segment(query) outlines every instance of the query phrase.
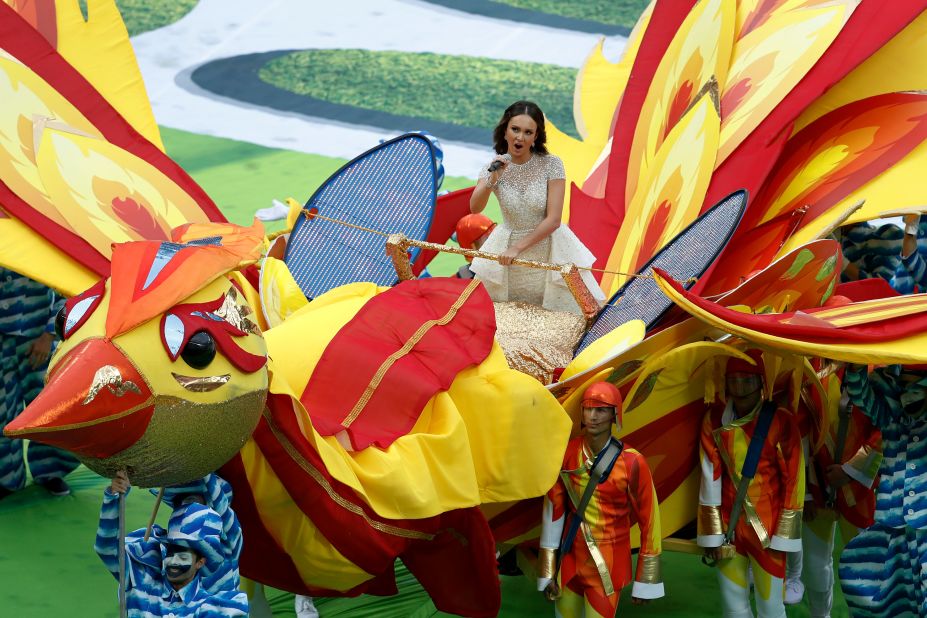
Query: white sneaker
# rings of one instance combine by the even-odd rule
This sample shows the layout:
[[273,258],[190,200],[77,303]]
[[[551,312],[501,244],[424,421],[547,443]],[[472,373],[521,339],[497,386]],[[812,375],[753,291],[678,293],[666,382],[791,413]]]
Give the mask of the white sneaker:
[[785,582],[785,594],[784,601],[785,605],[795,605],[800,603],[803,599],[805,587],[800,579],[790,579]]
[[311,596],[295,595],[295,609],[297,618],[319,618],[319,614],[314,604]]

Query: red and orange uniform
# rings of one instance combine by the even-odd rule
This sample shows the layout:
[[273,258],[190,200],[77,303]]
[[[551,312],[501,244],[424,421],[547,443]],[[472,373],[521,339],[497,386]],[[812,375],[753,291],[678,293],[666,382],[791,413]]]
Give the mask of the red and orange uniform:
[[[663,597],[663,587],[659,565],[661,545],[659,506],[650,470],[643,455],[634,449],[625,447],[618,457],[607,479],[596,488],[584,512],[583,521],[570,552],[561,557],[560,582],[562,596],[557,605],[560,616],[611,617],[615,615],[621,590],[633,581],[633,596],[644,599]],[[589,473],[595,454],[588,451],[582,436],[570,440],[565,453],[560,480],[548,493],[546,506],[553,522],[568,520],[576,515],[575,509],[589,482]],[[641,544],[636,573],[632,578],[630,528],[634,523],[640,523]]]
[[[805,493],[804,464],[800,436],[792,415],[783,407],[775,412],[760,458],[756,474],[750,484],[744,506],[744,516],[738,521],[735,534],[737,552],[754,559],[769,573],[781,578],[784,574],[784,551],[795,551],[800,548],[801,516]],[[706,413],[701,432],[701,454],[702,476],[698,522],[699,544],[705,547],[720,546],[727,525],[745,456],[756,425],[759,408],[739,419],[734,418],[732,405],[722,408],[715,408]]]
[[[881,434],[864,414],[844,398],[840,405],[840,411],[849,408],[846,436],[838,462],[837,447],[840,419],[837,406],[826,406],[827,417],[822,425],[828,429],[822,439],[818,424],[810,423],[810,444],[821,445],[812,456],[808,465],[806,505],[810,499],[816,510],[815,516],[805,522],[802,537],[803,550],[801,555],[790,555],[787,571],[790,579],[802,578],[811,618],[823,618],[831,615],[834,587],[833,556],[836,528],[839,523],[844,543],[854,538],[860,529],[867,528],[874,523],[875,499],[874,488],[882,458],[881,447]],[[829,489],[827,479],[827,470],[837,463],[850,480],[839,488]],[[839,382],[830,387],[839,389]],[[834,395],[839,398],[839,390]]]

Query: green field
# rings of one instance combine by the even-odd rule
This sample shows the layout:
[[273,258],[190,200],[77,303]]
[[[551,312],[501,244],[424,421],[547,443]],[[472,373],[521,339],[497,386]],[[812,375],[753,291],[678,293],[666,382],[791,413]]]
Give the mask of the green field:
[[490,0],[493,2],[564,17],[592,21],[610,25],[616,25],[631,28],[636,24],[638,18],[650,2],[646,0],[584,0],[580,2],[565,2],[561,0]]
[[[117,602],[115,582],[94,552],[93,547],[103,489],[109,482],[81,467],[67,478],[74,493],[65,498],[52,498],[43,489],[31,484],[24,490],[0,502],[0,581],[5,582],[0,592],[0,615],[21,618],[117,618]],[[626,617],[700,618],[719,616],[719,599],[714,570],[704,566],[693,556],[669,553],[663,556],[663,573],[667,596],[646,606],[632,606],[627,587],[620,602],[619,616]],[[400,594],[396,597],[360,597],[352,599],[318,599],[316,604],[323,618],[422,618],[448,615],[438,613],[420,585],[401,567],[396,571]],[[535,618],[553,615],[552,607],[534,590],[533,581],[523,577],[502,577],[503,597],[501,618]],[[132,530],[146,525],[155,499],[147,490],[134,489],[127,499],[127,529]],[[266,592],[274,616],[295,617],[293,595],[271,589]],[[848,615],[838,589],[833,618],[842,618]],[[809,614],[805,605],[788,608],[788,618],[806,618]],[[170,513],[162,508],[157,521],[164,526]]]
[[533,99],[559,128],[575,135],[573,120],[573,93],[577,70],[552,65],[426,53],[380,52],[352,49],[338,50],[312,50],[295,52],[271,61],[258,72],[260,79],[278,88],[333,103],[476,128],[493,129],[506,106],[519,99]]

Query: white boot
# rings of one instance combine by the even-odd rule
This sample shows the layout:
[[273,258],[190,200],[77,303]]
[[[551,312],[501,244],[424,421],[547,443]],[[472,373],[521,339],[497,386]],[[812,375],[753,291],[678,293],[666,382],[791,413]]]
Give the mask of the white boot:
[[833,588],[822,592],[813,590],[809,587],[805,591],[808,601],[810,614],[811,618],[830,618],[830,613],[833,603]]
[[800,603],[804,597],[805,589],[804,585],[800,579],[790,579],[785,582],[785,594],[784,601],[785,605],[795,605]]
[[314,605],[312,596],[295,595],[295,609],[297,618],[319,618],[319,613]]

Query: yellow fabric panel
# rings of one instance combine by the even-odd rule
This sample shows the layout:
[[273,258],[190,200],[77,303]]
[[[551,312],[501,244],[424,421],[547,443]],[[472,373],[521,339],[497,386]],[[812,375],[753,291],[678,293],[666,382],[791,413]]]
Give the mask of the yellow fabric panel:
[[616,64],[609,63],[602,53],[603,40],[599,40],[578,73],[574,95],[574,117],[581,140],[577,140],[563,132],[550,121],[546,121],[547,148],[563,160],[566,174],[566,188],[562,221],[569,222],[570,194],[570,184],[582,185],[609,140],[611,124],[630,72],[631,64],[623,61]]
[[[717,356],[731,356],[749,360],[747,355],[728,345],[712,342],[697,342],[682,346],[648,361],[641,370],[639,377],[625,398],[625,432],[630,433],[657,419],[690,403],[704,398],[704,388],[705,372],[712,364],[707,362]],[[647,380],[654,373],[657,380]],[[644,388],[651,390],[645,393]]]
[[[649,178],[641,182],[628,208],[627,213],[612,248],[605,268],[610,271],[633,273],[698,216],[713,170],[719,142],[720,119],[711,98],[705,95],[668,134],[649,169]],[[599,285],[610,297],[626,281],[626,277],[605,272]],[[644,247],[641,239],[655,236],[655,226],[658,235]]]
[[135,130],[163,151],[164,147],[161,138],[127,31],[114,0],[87,0],[88,19],[85,23],[78,3],[72,1],[56,2],[57,18],[57,50],[68,62],[80,72],[129,123]]
[[46,128],[42,133],[36,161],[42,187],[67,221],[67,227],[105,256],[111,256],[113,243],[170,237],[170,230],[186,223],[207,223],[206,216],[195,200],[171,179],[146,161],[104,140],[67,131]]
[[83,267],[69,257],[52,244],[18,220],[0,216],[0,237],[3,241],[0,245],[0,265],[42,283],[67,297],[78,295],[96,283],[100,278],[97,274]]
[[849,208],[861,200],[865,201],[862,207],[845,220],[843,224],[857,223],[875,219],[897,210],[913,207],[921,207],[927,203],[927,186],[924,182],[924,162],[927,158],[927,142],[923,142],[911,151],[906,157],[869,182],[857,189],[820,216],[806,223],[787,240],[779,251],[777,258],[830,232],[841,217]]
[[269,354],[275,360],[275,377],[286,380],[294,394],[302,393],[323,351],[338,331],[354,317],[357,312],[367,301],[378,293],[377,285],[370,283],[355,283],[336,288],[321,295],[289,317],[286,321],[265,333]]
[[373,577],[341,555],[327,540],[307,516],[300,510],[274,472],[253,440],[249,440],[240,452],[246,475],[262,521],[266,529],[291,557],[303,581],[312,585],[341,591],[350,590]]
[[639,343],[616,355],[602,360],[591,367],[548,387],[552,393],[562,402],[565,409],[574,421],[578,430],[579,422],[579,409],[580,399],[585,389],[595,381],[604,380],[614,371],[621,372],[621,379],[615,383],[620,387],[630,382],[638,373],[645,360],[690,342],[702,339],[707,329],[701,322],[692,318],[650,336]]
[[857,5],[857,0],[838,0],[833,2],[821,2],[806,8],[774,11],[763,23],[737,40],[735,44],[728,77],[722,96],[724,115],[721,132],[721,141],[716,165],[720,165],[803,77],[819,59],[837,36]]
[[311,417],[281,380],[271,380],[271,392],[291,396],[305,439],[321,456],[329,473],[352,489],[381,516],[392,519],[414,519],[428,517],[453,509],[477,505],[484,501],[513,501],[544,494],[555,481],[571,424],[555,399],[534,379],[506,367],[501,349],[495,345],[491,356],[483,365],[462,371],[448,391],[439,393],[429,401],[411,432],[399,438],[386,449],[372,447],[356,452],[346,450],[335,437],[322,437],[312,428]]
[[267,322],[270,327],[275,327],[281,324],[290,316],[300,309],[306,306],[309,302],[283,261],[272,257],[265,257],[260,273],[260,306]]
[[[656,71],[639,115],[628,160],[627,183],[625,189],[625,203],[630,204],[638,187],[638,180],[645,180],[663,142],[679,120],[688,105],[695,100],[698,92],[714,77],[721,88],[725,84],[733,45],[736,4],[735,0],[704,0],[695,5],[676,33]],[[628,216],[634,217],[636,212],[629,209]]]
[[662,278],[656,275],[656,281],[667,296],[685,310],[705,323],[759,345],[773,349],[811,357],[819,357],[861,364],[927,364],[927,332],[897,340],[872,343],[850,343],[846,342],[838,344],[814,343],[774,336],[733,324],[702,310],[688,301],[667,284]]
[[646,329],[643,320],[632,320],[621,325],[600,338],[588,346],[567,365],[560,377],[561,382],[599,365],[611,358],[624,352],[644,339]]
[[793,134],[822,116],[849,103],[880,94],[906,91],[927,90],[927,73],[923,69],[923,59],[927,57],[927,12],[923,12],[905,28],[850,73],[813,102],[798,118],[793,128]]
[[[542,495],[555,483],[561,466],[563,453],[571,431],[572,422],[553,396],[533,378],[513,370],[485,371],[480,367],[460,373],[447,393],[464,421],[477,481],[479,485],[481,502],[505,502]],[[497,366],[504,357],[498,346],[493,347]]]
[[[84,135],[98,135],[97,130],[85,116],[47,82],[18,60],[0,49],[0,118],[0,177],[10,190],[24,202],[57,224],[67,227],[64,214],[59,206],[50,198],[40,178],[37,166],[38,144],[44,129],[68,130]],[[22,115],[23,110],[28,110],[28,117]]]

